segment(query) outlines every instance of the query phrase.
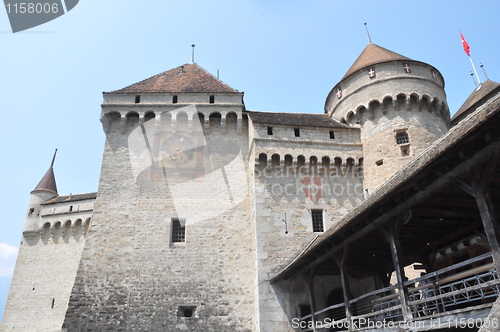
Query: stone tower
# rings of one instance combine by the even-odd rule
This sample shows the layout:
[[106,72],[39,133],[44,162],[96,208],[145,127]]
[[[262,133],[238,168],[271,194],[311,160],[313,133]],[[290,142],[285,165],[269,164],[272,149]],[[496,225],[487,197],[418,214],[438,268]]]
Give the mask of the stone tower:
[[94,330],[125,331],[250,331],[254,329],[254,269],[253,230],[250,201],[246,184],[247,170],[242,157],[248,153],[248,137],[241,134],[247,127],[244,117],[243,93],[231,88],[193,62],[159,74],[120,90],[104,93],[101,118],[106,136],[102,169],[92,225],[82,257],[63,326],[66,331]]
[[429,64],[413,60],[373,44],[369,44],[340,81],[331,91],[325,103],[325,112],[349,126],[361,128],[361,141],[363,145],[364,185],[365,195],[372,192],[438,138],[447,132],[450,118],[444,90],[444,80],[439,71]]
[[53,168],[55,157],[55,153],[50,167],[34,190],[30,194],[30,198],[28,206],[28,210],[23,229],[23,236],[27,238],[38,236],[40,232],[41,216],[42,203],[43,203],[53,198],[58,196],[57,188]]
[[23,233],[13,277],[0,331],[55,331],[60,330],[64,318],[85,240],[86,232],[89,226],[96,193],[59,196],[58,194],[53,167],[54,159],[50,167],[36,187],[31,193],[23,229]]

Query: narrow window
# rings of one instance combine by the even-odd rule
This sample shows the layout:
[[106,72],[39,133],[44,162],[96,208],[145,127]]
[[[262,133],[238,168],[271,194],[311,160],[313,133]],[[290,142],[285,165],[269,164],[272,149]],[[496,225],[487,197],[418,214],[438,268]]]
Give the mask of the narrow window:
[[334,131],[329,131],[330,139],[335,139],[335,136]]
[[69,212],[72,212],[73,211],[73,207],[72,204],[69,208]]
[[313,232],[322,232],[324,231],[323,218],[323,210],[319,209],[320,210],[311,210],[312,220]]
[[172,103],[174,103],[174,104],[178,102],[178,96],[176,95],[175,94],[172,98]]
[[196,306],[179,306],[178,309],[177,316],[179,317],[183,317],[190,318],[195,316]]
[[267,127],[267,134],[269,135],[273,135],[273,127]]
[[54,297],[52,300],[51,309],[54,309],[55,301]]
[[[299,305],[300,316],[301,318],[311,314],[311,312],[310,305],[302,304]],[[311,319],[312,318],[308,318],[307,321],[310,321]]]
[[29,216],[33,214],[35,209],[34,208],[30,208],[29,211],[29,215],[28,213]]
[[396,142],[398,145],[403,144],[407,144],[409,143],[409,139],[408,135],[406,131],[401,131],[396,133]]
[[215,96],[213,95],[212,94],[209,98],[209,103],[213,104],[215,101]]
[[182,222],[178,219],[173,219],[172,222],[172,242],[185,242],[185,222],[184,221],[184,226],[180,224]]
[[300,129],[299,128],[295,128],[294,131],[295,137],[300,137]]
[[136,95],[135,98],[135,103],[140,103],[140,95]]

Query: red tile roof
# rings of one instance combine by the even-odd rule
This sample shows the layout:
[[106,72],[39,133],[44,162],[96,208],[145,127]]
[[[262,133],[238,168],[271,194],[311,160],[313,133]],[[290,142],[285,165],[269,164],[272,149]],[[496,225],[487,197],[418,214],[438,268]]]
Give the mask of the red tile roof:
[[161,73],[126,87],[108,93],[197,93],[240,93],[232,88],[209,73],[204,69],[195,63],[189,63]]

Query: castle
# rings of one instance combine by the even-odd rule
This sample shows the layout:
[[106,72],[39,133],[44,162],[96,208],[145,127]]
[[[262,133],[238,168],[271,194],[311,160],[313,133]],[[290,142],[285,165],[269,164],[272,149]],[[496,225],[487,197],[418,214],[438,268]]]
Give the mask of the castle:
[[[259,112],[246,110],[242,93],[223,83],[195,63],[186,64],[118,90],[104,93],[100,118],[106,138],[98,192],[65,196],[58,194],[52,165],[30,196],[18,258],[0,331],[332,331],[379,330],[396,331],[390,326],[371,328],[369,322],[424,322],[432,317],[487,317],[499,292],[497,267],[500,262],[496,211],[500,194],[497,171],[500,84],[489,81],[473,92],[452,120],[447,104],[443,77],[435,67],[370,43],[326,98],[324,114]],[[436,283],[441,293],[422,297],[422,279]],[[427,276],[405,277],[411,267],[427,272]],[[320,326],[328,319],[344,323],[343,327]],[[466,275],[483,281],[464,285]],[[452,302],[450,292],[470,301]],[[479,169],[478,175],[464,176],[464,171]],[[455,282],[463,283],[447,292],[443,289]]]

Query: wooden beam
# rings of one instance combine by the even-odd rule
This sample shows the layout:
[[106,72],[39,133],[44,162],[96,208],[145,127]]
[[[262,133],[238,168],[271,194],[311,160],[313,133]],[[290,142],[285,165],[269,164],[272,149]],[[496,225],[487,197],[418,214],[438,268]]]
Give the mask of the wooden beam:
[[487,192],[489,191],[489,187],[491,183],[495,173],[496,168],[499,155],[500,148],[497,148],[494,152],[490,157],[490,159],[486,164],[486,170],[482,180],[482,184],[481,185],[483,192]]
[[493,261],[497,270],[500,271],[500,246],[499,242],[500,234],[500,227],[498,224],[498,220],[495,214],[495,208],[489,196],[488,192],[484,191],[485,185],[480,173],[477,167],[473,166],[470,171],[472,186],[480,213],[487,238],[491,249]]
[[451,181],[453,183],[468,194],[472,196],[474,196],[474,192],[471,186],[468,185],[468,184],[461,180],[457,178],[452,178]]

